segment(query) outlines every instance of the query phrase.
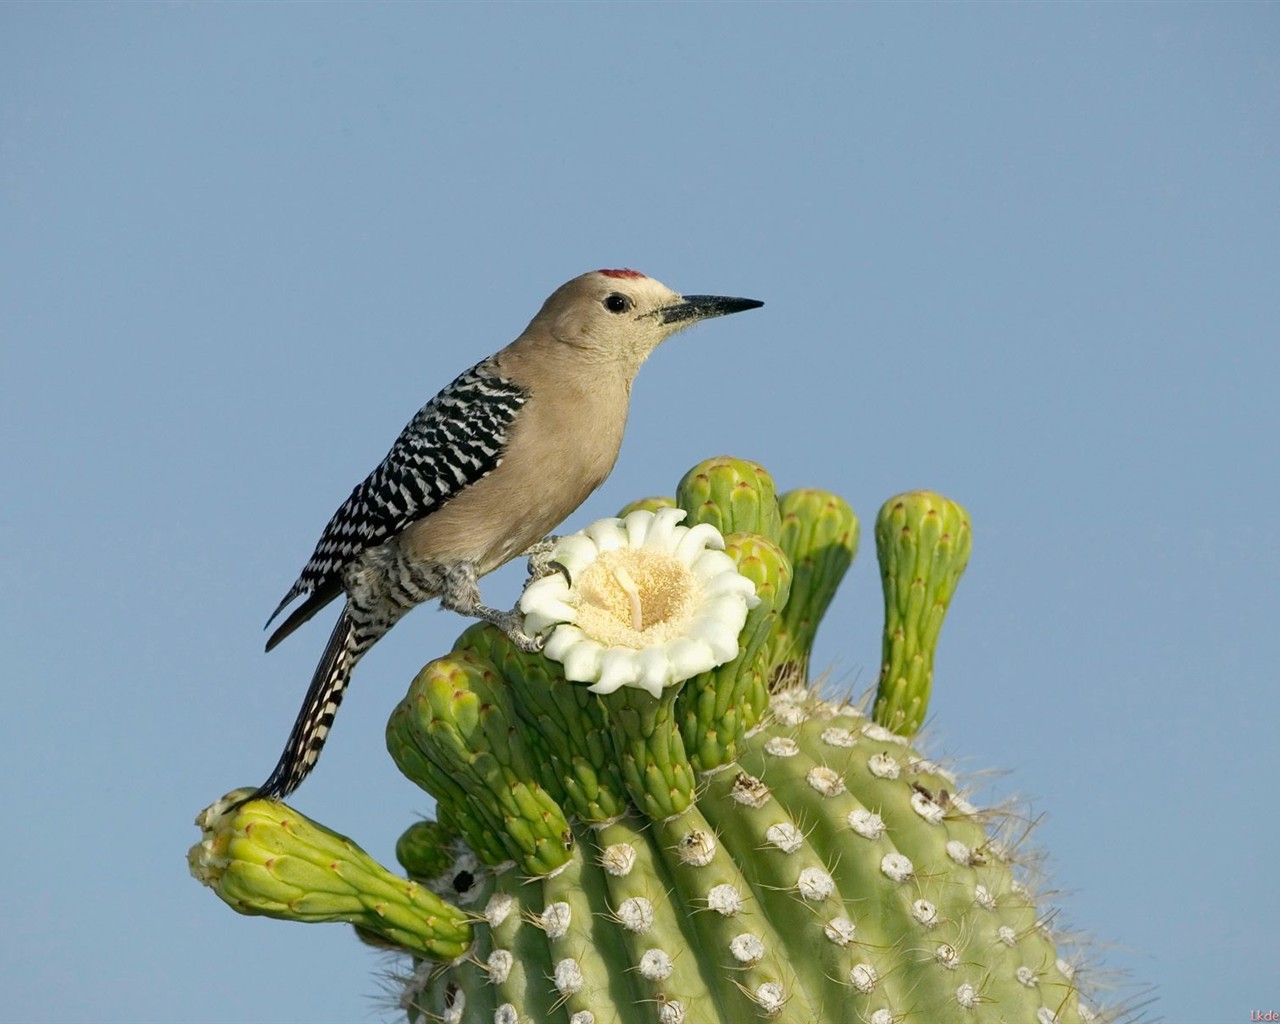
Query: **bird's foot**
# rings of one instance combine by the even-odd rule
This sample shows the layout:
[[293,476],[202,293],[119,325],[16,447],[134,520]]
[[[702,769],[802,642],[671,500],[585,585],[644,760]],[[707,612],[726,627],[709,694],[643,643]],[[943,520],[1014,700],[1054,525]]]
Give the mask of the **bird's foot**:
[[524,631],[524,615],[516,608],[508,612],[498,612],[492,609],[484,609],[490,613],[482,616],[503,631],[514,644],[524,653],[538,653],[542,650],[545,640],[540,636],[531,636]]
[[542,636],[530,636],[519,630],[508,631],[508,636],[512,641],[523,653],[530,654],[542,653],[545,641]]
[[556,543],[560,538],[553,535],[547,537],[531,546],[524,554],[528,557],[528,576],[530,581],[542,578],[554,572],[561,572],[565,577],[567,582],[572,586],[572,580],[568,569],[562,564],[551,557]]
[[441,597],[441,606],[466,616],[480,619],[491,623],[503,631],[522,652],[536,653],[542,650],[544,642],[542,638],[528,635],[524,629],[525,619],[518,606],[506,612],[481,604],[475,564],[463,563],[453,568],[446,574]]
[[537,653],[541,651],[545,641],[541,636],[531,636],[524,631],[524,617],[517,607],[505,612],[483,606],[477,606],[471,614],[491,623],[504,632],[513,643],[524,653]]

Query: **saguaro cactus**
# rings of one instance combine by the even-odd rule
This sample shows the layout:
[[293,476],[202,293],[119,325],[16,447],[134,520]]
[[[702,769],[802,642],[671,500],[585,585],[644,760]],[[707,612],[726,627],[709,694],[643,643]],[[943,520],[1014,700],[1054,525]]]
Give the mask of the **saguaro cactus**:
[[524,602],[528,624],[550,638],[542,655],[523,654],[492,626],[475,625],[419,674],[388,722],[387,746],[402,771],[437,799],[437,820],[412,824],[396,847],[406,879],[376,864],[354,844],[280,804],[256,801],[228,810],[240,790],[202,813],[203,840],[189,854],[193,872],[237,911],[303,921],[347,921],[368,938],[412,956],[401,999],[410,1021],[591,1024],[767,1021],[834,1024],[1025,1022],[1072,1024],[1124,1016],[1097,1008],[1032,892],[1000,814],[975,809],[956,778],[910,745],[926,713],[940,624],[970,553],[970,528],[963,508],[933,493],[912,491],[886,502],[874,529],[885,589],[884,659],[870,718],[849,702],[824,697],[808,674],[814,632],[858,546],[858,520],[840,498],[812,489],[776,496],[770,475],[753,463],[721,457],[693,467],[670,498],[647,499],[559,544],[564,574],[531,584]]

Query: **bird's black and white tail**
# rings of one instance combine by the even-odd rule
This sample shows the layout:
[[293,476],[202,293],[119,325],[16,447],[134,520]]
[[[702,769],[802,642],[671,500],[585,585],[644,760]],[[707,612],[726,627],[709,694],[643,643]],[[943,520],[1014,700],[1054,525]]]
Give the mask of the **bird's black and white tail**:
[[314,674],[303,704],[279,761],[266,781],[248,799],[282,799],[294,791],[311,771],[317,761],[351,677],[353,668],[360,658],[385,631],[360,629],[348,605],[339,617]]

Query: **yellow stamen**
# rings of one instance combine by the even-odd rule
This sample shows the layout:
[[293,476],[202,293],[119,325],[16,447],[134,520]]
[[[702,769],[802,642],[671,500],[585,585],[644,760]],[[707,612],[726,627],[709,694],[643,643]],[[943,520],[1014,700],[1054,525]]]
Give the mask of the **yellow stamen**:
[[580,573],[574,585],[581,596],[577,624],[587,635],[607,646],[620,646],[638,650],[679,636],[692,616],[698,600],[698,583],[689,568],[674,556],[645,549],[619,548],[603,553]]

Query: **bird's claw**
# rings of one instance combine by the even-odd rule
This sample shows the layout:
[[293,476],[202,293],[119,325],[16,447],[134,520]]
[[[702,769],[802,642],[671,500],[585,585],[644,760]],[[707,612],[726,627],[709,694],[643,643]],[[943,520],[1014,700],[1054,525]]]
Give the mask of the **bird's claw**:
[[562,572],[568,581],[572,583],[568,570],[559,562],[551,558],[555,545],[559,538],[555,536],[549,536],[530,547],[525,553],[528,557],[528,574],[530,581],[542,578],[554,571]]
[[519,650],[527,654],[536,654],[542,651],[545,641],[542,635],[530,636],[517,629],[512,629],[507,635]]
[[530,654],[541,653],[546,640],[540,635],[529,635],[524,631],[525,619],[517,607],[508,612],[493,612],[489,615],[483,616],[504,632],[516,647],[524,653]]

